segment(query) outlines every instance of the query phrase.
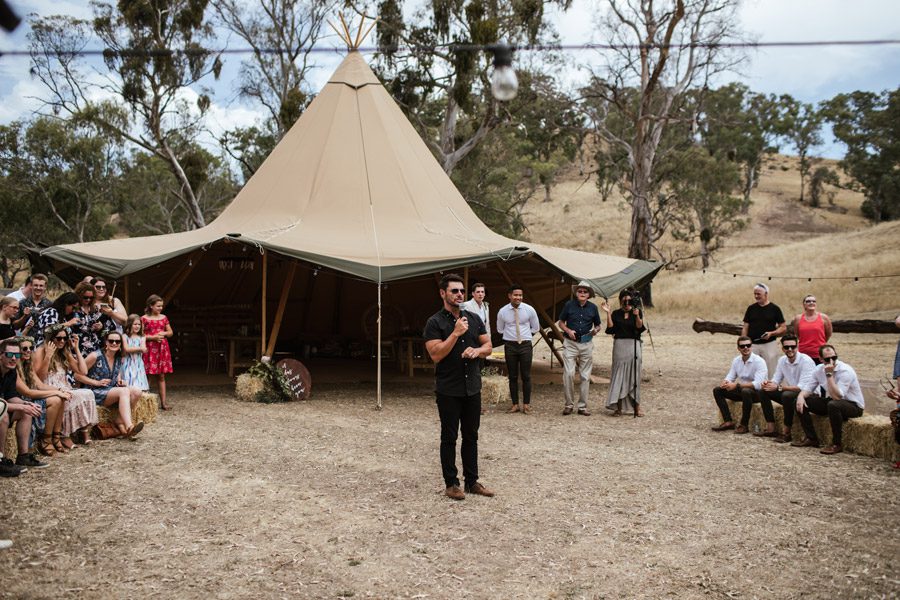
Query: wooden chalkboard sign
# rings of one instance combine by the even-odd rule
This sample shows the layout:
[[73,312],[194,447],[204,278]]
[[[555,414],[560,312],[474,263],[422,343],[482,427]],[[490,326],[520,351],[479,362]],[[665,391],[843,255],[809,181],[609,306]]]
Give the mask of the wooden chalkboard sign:
[[311,393],[311,377],[309,371],[300,361],[290,358],[285,358],[276,364],[282,371],[293,393],[293,400],[303,400],[308,399]]

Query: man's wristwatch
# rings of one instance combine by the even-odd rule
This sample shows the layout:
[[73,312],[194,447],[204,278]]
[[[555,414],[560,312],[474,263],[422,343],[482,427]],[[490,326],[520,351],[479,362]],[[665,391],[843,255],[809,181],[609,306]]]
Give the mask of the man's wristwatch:
[[784,391],[783,390],[783,387],[780,383],[777,387],[777,391],[780,392]]
[[833,373],[826,373],[826,377],[828,378],[833,377]]

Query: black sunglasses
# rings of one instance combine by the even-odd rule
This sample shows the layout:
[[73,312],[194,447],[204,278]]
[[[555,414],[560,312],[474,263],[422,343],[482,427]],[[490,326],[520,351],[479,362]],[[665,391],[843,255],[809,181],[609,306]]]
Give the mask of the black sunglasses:
[[821,359],[823,363],[827,363],[832,361],[836,362],[839,356],[835,355],[830,357],[826,357]]
[[448,293],[453,294],[462,294],[466,291],[462,288],[448,288]]
[[791,344],[793,345],[783,345],[783,348],[785,351],[790,350],[796,350],[797,346],[796,344]]
[[738,344],[738,348],[742,349],[751,348],[752,346],[752,344]]
[[54,340],[58,342],[65,342],[67,338],[67,336],[65,335],[59,335],[54,337]]
[[106,339],[107,343],[112,344],[121,344],[121,339]]

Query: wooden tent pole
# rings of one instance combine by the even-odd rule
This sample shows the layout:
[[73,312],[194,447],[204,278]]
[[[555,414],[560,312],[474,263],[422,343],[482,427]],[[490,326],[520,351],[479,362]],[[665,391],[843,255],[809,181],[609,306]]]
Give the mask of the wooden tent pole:
[[270,357],[273,356],[274,351],[289,293],[297,267],[297,261],[293,260],[287,275],[285,281],[279,300],[268,345],[265,350],[265,355]]
[[464,300],[467,300],[467,298],[469,287],[469,267],[465,265],[464,270],[464,276],[463,274],[464,282]]
[[[564,339],[562,333],[557,326],[555,320],[553,320],[543,307],[532,305],[542,315],[556,335],[558,339]],[[513,285],[513,281],[501,263],[497,262],[497,266],[501,273],[507,281],[509,285]],[[557,349],[550,345],[551,350],[557,357],[561,364],[563,363],[562,358]],[[523,291],[527,296],[531,296],[523,284]]]
[[162,291],[159,295],[164,299],[167,304],[171,302],[173,298],[182,285],[195,268],[199,261],[200,254],[202,251],[198,249],[189,255],[189,259],[187,267],[176,273],[162,289]]
[[261,343],[260,347],[265,350],[266,346],[267,330],[267,252],[263,249],[262,262],[262,267],[261,284],[262,288],[261,299]]
[[[557,283],[554,277],[553,283],[552,306],[555,310],[557,303]],[[550,367],[552,371],[553,366],[552,361],[555,353],[551,353],[550,360]]]
[[124,305],[128,314],[135,312],[136,311],[131,310],[129,301],[130,297],[129,290],[129,277],[127,274],[124,278],[124,293],[123,295]]
[[377,331],[377,392],[376,409],[381,411],[382,407],[382,310],[381,283],[377,282],[377,304],[378,308]]

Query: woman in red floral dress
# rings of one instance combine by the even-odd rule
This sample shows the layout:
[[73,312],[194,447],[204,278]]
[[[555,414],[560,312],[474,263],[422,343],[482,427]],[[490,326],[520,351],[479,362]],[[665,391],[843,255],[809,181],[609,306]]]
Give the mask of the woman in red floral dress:
[[173,372],[172,358],[167,338],[172,337],[173,331],[167,317],[162,314],[164,303],[160,296],[153,294],[147,300],[145,315],[141,317],[144,328],[147,350],[143,355],[144,366],[147,375],[157,375],[160,402],[162,410],[170,410],[166,400],[166,391],[165,374]]

